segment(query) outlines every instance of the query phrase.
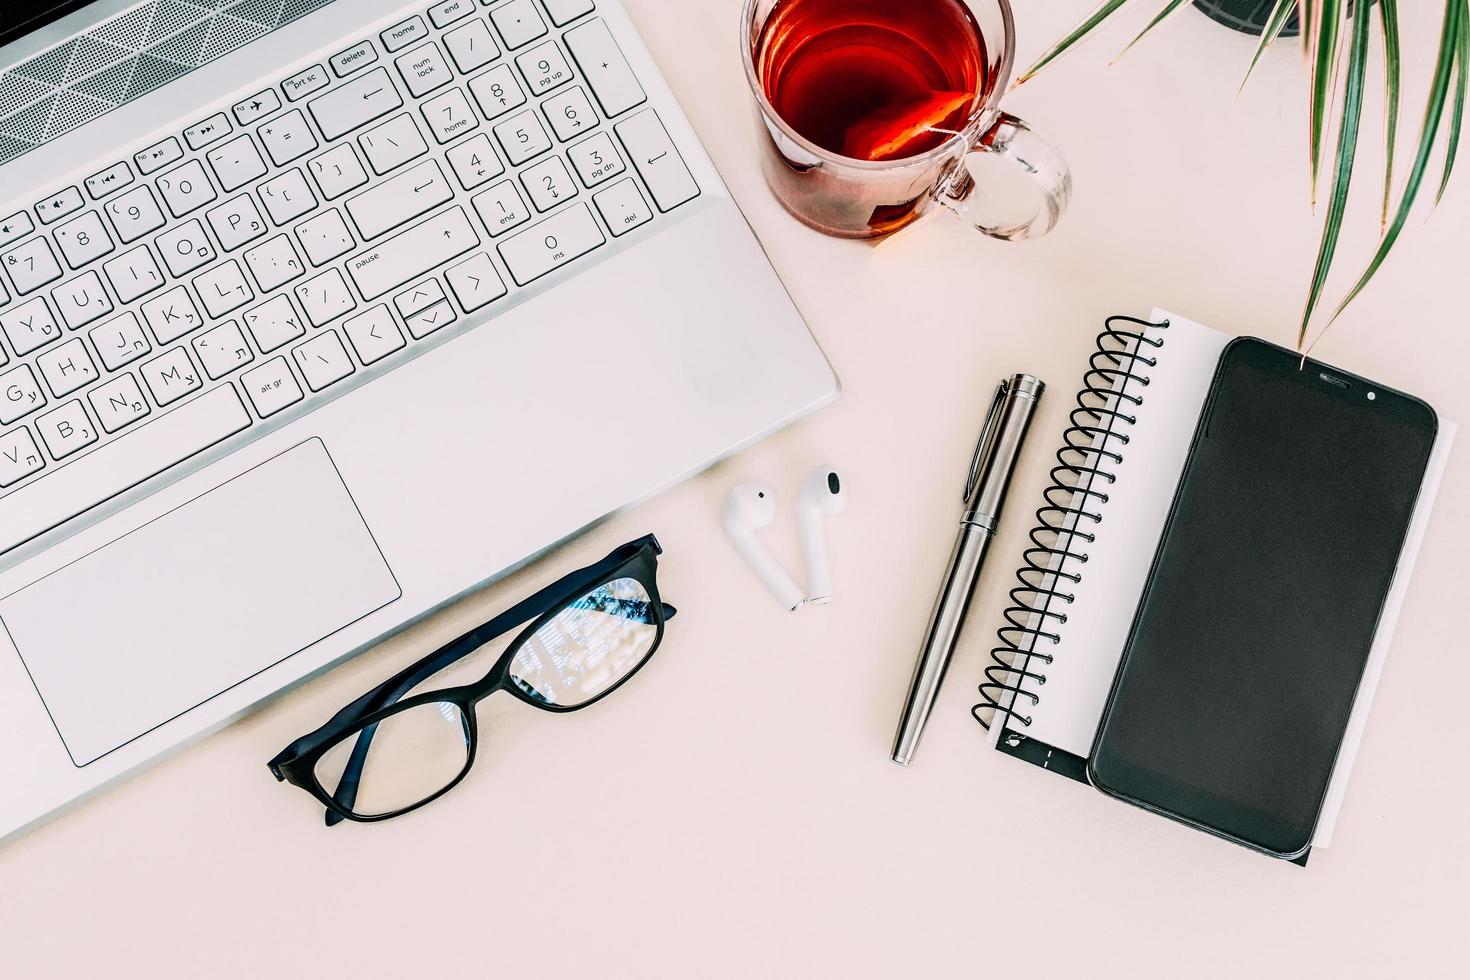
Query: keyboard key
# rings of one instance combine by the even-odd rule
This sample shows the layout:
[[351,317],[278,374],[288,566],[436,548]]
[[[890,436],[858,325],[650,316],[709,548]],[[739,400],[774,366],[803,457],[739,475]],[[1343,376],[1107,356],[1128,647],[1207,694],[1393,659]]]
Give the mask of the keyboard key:
[[36,364],[55,398],[60,398],[94,381],[99,375],[81,338],[74,338],[37,356]]
[[407,317],[446,299],[445,294],[437,279],[431,278],[398,295],[394,302],[402,316]]
[[145,318],[159,345],[165,345],[193,331],[203,324],[203,318],[198,312],[188,291],[184,286],[179,285],[144,304],[141,308]]
[[399,50],[427,37],[429,33],[427,26],[421,17],[414,16],[382,32],[380,38],[385,48],[391,53]]
[[444,43],[453,61],[461,73],[467,74],[500,57],[500,51],[484,21],[477,19],[444,35]]
[[404,224],[453,198],[453,192],[437,161],[429,159],[348,201],[346,207],[356,223],[363,241],[368,241]]
[[0,375],[0,424],[9,424],[43,406],[47,401],[29,365],[21,364]]
[[38,418],[35,424],[53,459],[60,461],[98,440],[97,431],[81,402],[73,400]]
[[479,253],[468,260],[448,270],[445,276],[461,308],[466,314],[479,309],[507,294],[507,289],[494,267],[490,257],[487,253]]
[[311,161],[309,167],[325,199],[332,200],[368,182],[368,177],[361,164],[351,143],[344,143]]
[[251,124],[278,110],[281,105],[280,99],[273,89],[266,89],[234,105],[232,110],[237,122],[243,127]]
[[0,514],[0,550],[6,550],[72,518],[250,426],[251,419],[231,385],[224,384],[110,444],[101,447],[38,482],[15,493]]
[[28,212],[21,211],[11,215],[0,222],[0,247],[8,245],[25,237],[34,231],[34,224]]
[[242,375],[241,383],[261,418],[267,418],[302,400],[303,394],[284,357],[277,357]]
[[474,0],[443,0],[431,6],[428,12],[430,20],[436,28],[442,28],[472,14],[475,9]]
[[0,313],[0,327],[17,355],[22,357],[61,337],[61,329],[43,297],[37,297],[18,306]]
[[382,175],[427,152],[428,147],[411,115],[404,113],[365,133],[360,139],[364,153],[375,173]]
[[350,261],[347,267],[364,298],[371,301],[419,277],[478,246],[479,239],[462,208],[456,207],[443,212],[363,253]]
[[111,380],[89,393],[89,400],[104,431],[114,433],[150,413],[150,409],[141,389],[133,375],[128,373]]
[[213,261],[218,255],[198,219],[191,219],[185,223],[160,234],[155,241],[166,265],[173,276],[180,277]]
[[228,193],[264,175],[268,169],[248,132],[205,154],[222,189]]
[[149,186],[144,184],[107,203],[103,208],[109,217],[121,243],[128,244],[164,226],[166,220]]
[[176,137],[171,137],[135,154],[133,158],[140,174],[147,175],[155,172],[182,158],[184,154],[183,149]]
[[552,21],[556,26],[560,27],[585,14],[591,12],[594,8],[594,0],[542,0]]
[[267,293],[301,276],[305,268],[288,235],[279,235],[245,252],[244,258],[262,293]]
[[492,146],[487,135],[480,134],[449,150],[446,157],[462,187],[467,191],[477,187],[500,175],[505,169]]
[[626,167],[609,134],[602,132],[569,148],[567,155],[583,184],[590,188],[624,172]]
[[379,66],[308,103],[311,112],[323,134],[329,140],[335,139],[401,107],[403,103],[386,70]]
[[214,201],[217,197],[201,162],[196,159],[157,179],[157,185],[174,217],[180,218]]
[[301,109],[295,109],[259,128],[259,133],[261,140],[272,160],[278,166],[283,166],[318,148],[319,144],[306,121]]
[[333,70],[339,77],[344,77],[377,61],[378,57],[376,49],[369,40],[363,40],[340,52],[328,60]]
[[207,119],[193,125],[184,130],[184,139],[191,149],[198,150],[223,138],[233,131],[233,127],[226,116],[222,113],[217,113]]
[[446,300],[441,302],[408,318],[406,324],[410,332],[416,339],[420,339],[454,322],[456,317],[452,307]]
[[149,353],[151,349],[137,315],[130,311],[91,330],[89,335],[107,371],[115,371]]
[[299,167],[262,184],[260,188],[261,198],[270,217],[276,225],[283,225],[315,209],[318,203]]
[[560,158],[554,156],[522,172],[520,178],[537,210],[546,211],[577,195],[578,189]]
[[453,75],[435,43],[431,42],[395,59],[395,65],[412,95],[417,98],[452,82]]
[[282,88],[288,100],[293,102],[324,88],[330,83],[330,79],[322,65],[315,65],[282,82]]
[[527,110],[495,126],[494,131],[512,165],[517,166],[551,148],[551,140],[534,111]]
[[135,179],[131,169],[126,162],[120,161],[87,178],[84,182],[90,196],[95,200],[99,200],[131,184]]
[[53,301],[68,327],[75,330],[94,322],[112,311],[114,307],[97,272],[91,270],[55,288],[52,292]]
[[469,85],[471,92],[485,117],[492,121],[502,115],[524,104],[527,98],[509,65],[500,65],[470,81]]
[[245,313],[242,318],[260,350],[267,354],[304,335],[305,329],[288,297],[284,295],[277,295],[262,305]]
[[653,216],[652,212],[634,181],[629,177],[594,195],[593,200],[612,234],[617,237],[651,220]]
[[488,191],[473,198],[472,202],[491,236],[495,237],[529,220],[531,212],[509,179],[491,187]]
[[125,304],[162,287],[166,281],[147,245],[142,245],[105,263],[103,267],[120,301]]
[[39,237],[23,243],[0,257],[0,262],[9,274],[12,285],[20,295],[25,295],[60,278],[63,273],[47,238]]
[[516,283],[522,285],[551,272],[602,245],[606,240],[586,204],[580,203],[508,239],[499,246],[499,251]]
[[339,211],[332,209],[295,227],[295,232],[313,266],[320,266],[331,260],[352,250],[356,244]]
[[353,364],[335,330],[329,330],[292,350],[293,358],[311,390],[319,391],[354,372]]
[[386,306],[379,305],[345,321],[343,327],[359,359],[366,367],[404,347],[406,342],[393,317]]
[[462,89],[455,88],[421,105],[421,111],[437,141],[445,144],[463,134],[477,129],[480,123]]
[[619,123],[614,127],[635,167],[644,179],[660,211],[666,212],[698,196],[699,188],[670,139],[655,110],[647,109]]
[[114,250],[114,245],[98,212],[90,211],[79,217],[58,227],[55,233],[56,240],[69,266],[75,271]]
[[583,89],[579,86],[545,100],[541,106],[559,141],[566,141],[598,125],[598,118]]
[[139,371],[159,406],[164,407],[201,387],[203,382],[184,347],[175,347],[159,357],[144,364]]
[[491,11],[490,16],[507,47],[513,49],[520,47],[546,34],[547,28],[531,0],[513,0]]
[[85,204],[82,194],[76,186],[72,186],[36,204],[34,209],[43,224],[50,224],[83,208]]
[[229,260],[194,278],[193,282],[209,316],[217,319],[242,306],[253,299],[253,295],[236,260]]
[[28,429],[23,426],[0,436],[0,487],[8,487],[43,468],[45,464]]
[[603,20],[595,19],[566,32],[564,41],[606,115],[611,118],[646,101],[646,95]]
[[206,213],[208,220],[224,250],[232,251],[265,235],[268,229],[264,219],[260,215],[251,196],[247,192]]
[[571,80],[573,74],[555,41],[549,40],[516,57],[516,62],[532,93],[539,96]]
[[295,295],[308,320],[315,326],[322,326],[356,309],[356,303],[339,270],[333,268],[294,288]]
[[237,322],[230,320],[201,334],[191,342],[206,374],[212,379],[219,379],[253,360],[254,356]]

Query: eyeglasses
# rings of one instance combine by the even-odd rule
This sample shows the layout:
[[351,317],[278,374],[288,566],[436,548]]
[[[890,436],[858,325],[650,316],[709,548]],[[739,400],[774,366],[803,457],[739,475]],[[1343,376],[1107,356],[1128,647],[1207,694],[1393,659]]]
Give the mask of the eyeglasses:
[[[327,807],[326,824],[332,827],[344,819],[366,822],[381,821],[410,812],[440,797],[462,781],[474,762],[477,744],[476,705],[501,689],[535,708],[562,713],[588,707],[619,688],[651,658],[675,609],[661,602],[655,581],[659,542],[650,534],[616,549],[601,561],[566,576],[404,670],[342,709],[321,728],[295,741],[268,763],[275,777],[304,789]],[[457,686],[453,683],[496,638],[531,620],[480,680]]]

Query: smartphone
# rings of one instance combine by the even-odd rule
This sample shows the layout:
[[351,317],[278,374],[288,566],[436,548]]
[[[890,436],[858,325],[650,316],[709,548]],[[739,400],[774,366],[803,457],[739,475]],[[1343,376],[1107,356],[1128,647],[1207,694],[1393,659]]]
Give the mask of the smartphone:
[[1274,856],[1293,860],[1307,853],[1437,435],[1438,418],[1425,402],[1255,338],[1232,341],[1221,356],[1092,749],[1087,775],[1105,793]]

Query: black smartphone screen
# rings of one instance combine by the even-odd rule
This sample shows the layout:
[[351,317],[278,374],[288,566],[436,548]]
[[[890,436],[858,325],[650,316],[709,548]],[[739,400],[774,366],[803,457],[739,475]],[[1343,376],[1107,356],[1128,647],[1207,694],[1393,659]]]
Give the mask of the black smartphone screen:
[[1426,404],[1258,340],[1232,342],[1222,356],[1093,749],[1089,775],[1105,791],[1279,856],[1297,856],[1308,848],[1436,436],[1438,420]]

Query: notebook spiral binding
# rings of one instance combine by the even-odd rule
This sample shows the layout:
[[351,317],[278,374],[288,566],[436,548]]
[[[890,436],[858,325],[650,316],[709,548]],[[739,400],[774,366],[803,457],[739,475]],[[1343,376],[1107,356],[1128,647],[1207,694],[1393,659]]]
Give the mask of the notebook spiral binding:
[[[1045,673],[1032,669],[1034,660],[1043,668],[1052,663],[1052,655],[1034,649],[1042,641],[1061,642],[1056,628],[1066,623],[1067,613],[1051,607],[1076,601],[1072,588],[1082,581],[1082,573],[1069,570],[1069,563],[1086,564],[1085,546],[1097,540],[1095,532],[1083,528],[1100,524],[1109,493],[1095,484],[1111,485],[1117,478],[1111,468],[1123,463],[1121,449],[1129,443],[1128,429],[1138,422],[1134,411],[1145,402],[1144,395],[1129,392],[1129,386],[1147,387],[1150,376],[1142,372],[1157,366],[1156,352],[1166,341],[1148,332],[1168,329],[1169,321],[1156,322],[1125,316],[1111,316],[1096,339],[1097,349],[1091,356],[1057,460],[1029,537],[1032,546],[1023,553],[1023,564],[1017,571],[1018,586],[1009,591],[1010,605],[1003,614],[1006,625],[1001,627],[979,691],[982,700],[971,713],[986,730],[997,719],[1011,718],[1025,728],[1032,719],[1021,711],[1040,702],[1039,696],[1022,685],[1028,680],[1038,687],[1045,684]],[[981,713],[993,711],[988,721]]]

